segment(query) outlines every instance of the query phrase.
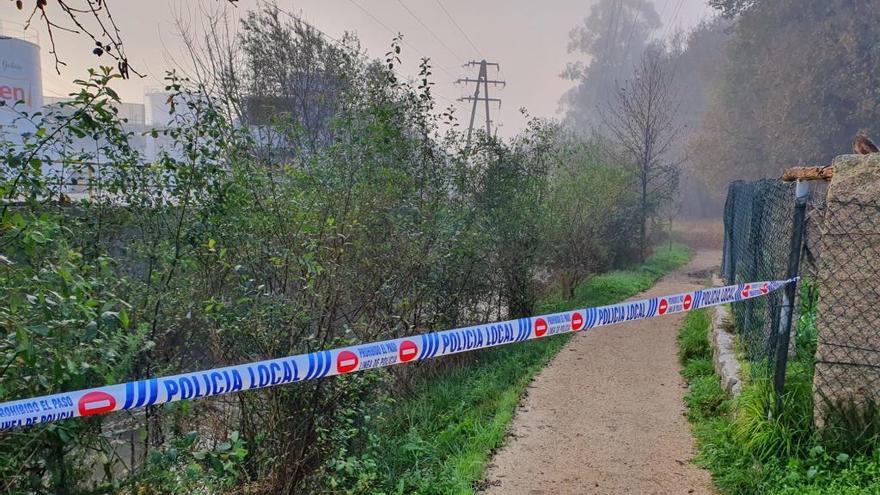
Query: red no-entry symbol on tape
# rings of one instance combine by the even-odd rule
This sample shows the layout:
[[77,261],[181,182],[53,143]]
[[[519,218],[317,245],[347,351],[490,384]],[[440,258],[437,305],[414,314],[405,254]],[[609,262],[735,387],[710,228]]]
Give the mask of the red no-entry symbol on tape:
[[686,312],[687,311],[691,308],[693,300],[693,297],[689,294],[688,294],[684,296],[683,304],[683,308]]
[[741,295],[742,293],[742,297],[747,298],[749,297],[751,289],[751,285],[750,284],[746,284],[743,289]]
[[338,354],[337,359],[337,371],[340,373],[347,373],[353,371],[358,367],[359,361],[357,356],[353,352],[349,351],[343,351]]
[[534,332],[536,337],[542,337],[546,334],[548,326],[546,321],[542,317],[535,320]]
[[658,314],[663,315],[667,312],[668,308],[668,303],[666,299],[665,298],[660,300],[658,308]]
[[399,360],[402,362],[407,362],[412,360],[416,358],[418,353],[418,347],[414,342],[409,340],[404,340],[401,344],[399,348]]
[[584,321],[583,317],[580,312],[573,312],[571,320],[571,331],[579,331],[583,327]]
[[769,287],[767,283],[764,283],[760,288],[760,292],[765,295],[769,292]]
[[105,392],[99,391],[93,391],[82,396],[78,402],[78,411],[81,416],[87,416],[109,412],[115,408],[116,404],[115,397]]

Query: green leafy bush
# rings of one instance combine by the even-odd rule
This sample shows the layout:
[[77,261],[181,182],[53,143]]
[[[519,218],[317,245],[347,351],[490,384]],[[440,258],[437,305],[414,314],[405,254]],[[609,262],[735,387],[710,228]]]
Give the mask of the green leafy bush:
[[573,297],[567,300],[558,296],[549,298],[536,308],[539,313],[543,313],[615,303],[648,289],[663,275],[673,269],[684,265],[690,260],[692,253],[686,246],[678,244],[670,244],[658,247],[653,255],[635,269],[615,271],[594,276],[581,283],[575,287]]
[[[231,66],[208,64],[219,71],[209,87],[169,73],[165,88],[170,123],[137,136],[121,117],[112,68],[92,72],[69,101],[53,105],[42,115],[18,114],[34,131],[0,139],[0,252],[0,401],[290,355],[533,313],[542,288],[541,279],[555,280],[572,270],[568,286],[587,276],[629,262],[621,249],[636,237],[630,229],[632,181],[627,164],[605,159],[604,142],[575,139],[554,122],[530,118],[526,129],[511,141],[479,134],[468,144],[451,113],[435,107],[429,60],[422,60],[414,83],[398,78],[402,40],[396,37],[384,60],[366,60],[353,36],[332,44],[309,26],[266,4],[245,18]],[[54,423],[0,433],[0,486],[4,492],[61,494],[129,488],[146,493],[370,491],[383,479],[393,458],[377,450],[376,412],[434,377],[470,364],[486,376],[461,390],[448,384],[448,408],[462,395],[471,408],[449,411],[424,406],[445,429],[415,434],[412,442],[383,444],[397,452],[421,452],[443,461],[416,461],[413,473],[463,473],[451,486],[464,487],[480,469],[488,448],[500,441],[507,413],[489,414],[512,409],[527,377],[562,343],[558,339],[518,352],[467,356],[147,409],[138,412]],[[615,302],[650,286],[669,267],[687,258],[686,250],[675,246],[658,251],[641,270],[594,278],[576,288],[576,298],[557,299],[560,308]],[[228,441],[234,430],[247,455],[214,451]],[[401,475],[389,488],[421,486],[418,476]],[[145,157],[130,143],[152,139],[156,153]],[[552,214],[566,207],[565,222]]]
[[201,441],[197,432],[189,432],[173,439],[161,448],[151,452],[143,469],[135,478],[113,487],[125,494],[128,490],[137,495],[206,495],[222,493],[232,488],[237,480],[246,476],[244,470],[244,462],[248,454],[245,444],[238,433],[233,430],[227,439],[217,441],[211,446],[206,445]]

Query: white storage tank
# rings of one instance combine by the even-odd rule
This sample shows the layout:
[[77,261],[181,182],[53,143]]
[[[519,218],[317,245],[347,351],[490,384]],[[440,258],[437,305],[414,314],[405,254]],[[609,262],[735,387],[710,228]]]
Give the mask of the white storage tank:
[[160,128],[165,127],[171,122],[171,112],[168,100],[169,94],[161,89],[157,88],[146,88],[144,95],[145,119],[145,124],[150,127],[156,127]]
[[31,114],[41,110],[43,103],[40,55],[40,51],[35,34],[24,30],[21,26],[0,21],[0,98],[5,104],[0,110],[0,125],[7,127],[16,119],[16,114],[9,108],[14,106],[18,110]]

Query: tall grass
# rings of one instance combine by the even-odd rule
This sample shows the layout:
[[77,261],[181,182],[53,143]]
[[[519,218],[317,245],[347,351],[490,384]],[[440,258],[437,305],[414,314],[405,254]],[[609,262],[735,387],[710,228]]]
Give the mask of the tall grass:
[[687,315],[678,337],[679,349],[679,361],[683,364],[687,363],[692,360],[712,360],[712,352],[708,336],[710,319],[709,314],[705,311],[695,311]]
[[[864,495],[880,493],[880,449],[864,450],[853,454],[843,445],[823,442],[812,426],[812,356],[809,345],[815,337],[814,317],[806,313],[799,323],[798,342],[805,345],[789,366],[781,409],[774,410],[773,385],[765,363],[756,363],[740,397],[732,399],[720,388],[720,380],[711,364],[711,350],[708,339],[709,317],[694,311],[686,317],[679,339],[682,374],[690,383],[685,402],[699,448],[697,463],[711,471],[716,487],[723,493],[784,495],[805,494],[837,494]],[[870,439],[871,429],[865,429],[865,438]]]
[[735,401],[733,421],[731,431],[732,438],[742,448],[745,453],[759,460],[764,461],[777,457],[785,457],[803,455],[812,447],[814,435],[813,424],[812,372],[808,365],[797,361],[790,363],[786,376],[786,383],[779,410],[775,409],[775,395],[773,382],[766,365],[753,367],[758,375],[753,374],[742,393]]

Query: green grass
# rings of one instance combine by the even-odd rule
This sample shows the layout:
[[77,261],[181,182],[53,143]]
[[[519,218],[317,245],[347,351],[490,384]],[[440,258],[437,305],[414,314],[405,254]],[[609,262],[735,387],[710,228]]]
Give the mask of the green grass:
[[384,419],[379,435],[380,452],[385,454],[379,461],[383,489],[393,493],[417,493],[430,494],[471,493],[475,482],[480,480],[489,456],[502,442],[521,394],[532,378],[569,339],[553,338],[490,350],[481,354],[478,362],[452,371],[424,382],[426,386],[421,392],[398,402]]
[[[731,400],[720,386],[720,381],[711,365],[711,350],[708,339],[709,317],[699,311],[688,314],[679,336],[680,352],[683,366],[682,375],[689,381],[689,390],[685,397],[693,433],[697,440],[700,452],[695,462],[711,471],[716,487],[723,493],[784,495],[805,494],[837,494],[854,495],[880,494],[880,449],[874,449],[873,453],[848,454],[839,450],[833,452],[822,445],[812,427],[812,372],[809,355],[800,356],[789,365],[782,410],[775,414],[767,415],[773,404],[772,380],[758,369],[767,369],[766,363],[752,366],[754,371],[739,398]],[[705,343],[696,342],[704,337]]]
[[[371,479],[360,493],[441,494],[474,493],[492,452],[501,445],[520,398],[531,379],[558,351],[568,340],[566,335],[493,349],[480,353],[477,362],[423,381],[418,393],[397,401],[383,416],[369,452],[368,471],[359,474],[360,479]],[[619,271],[594,277],[579,285],[572,300],[544,301],[538,312],[557,311],[613,303],[632,296],[648,288],[665,273],[686,263],[691,257],[686,247],[674,245],[659,250],[641,266],[629,271]]]
[[697,311],[689,313],[678,336],[679,350],[678,356],[681,363],[684,364],[692,360],[712,360],[712,352],[708,335],[710,323],[710,319],[709,314],[705,311]]

